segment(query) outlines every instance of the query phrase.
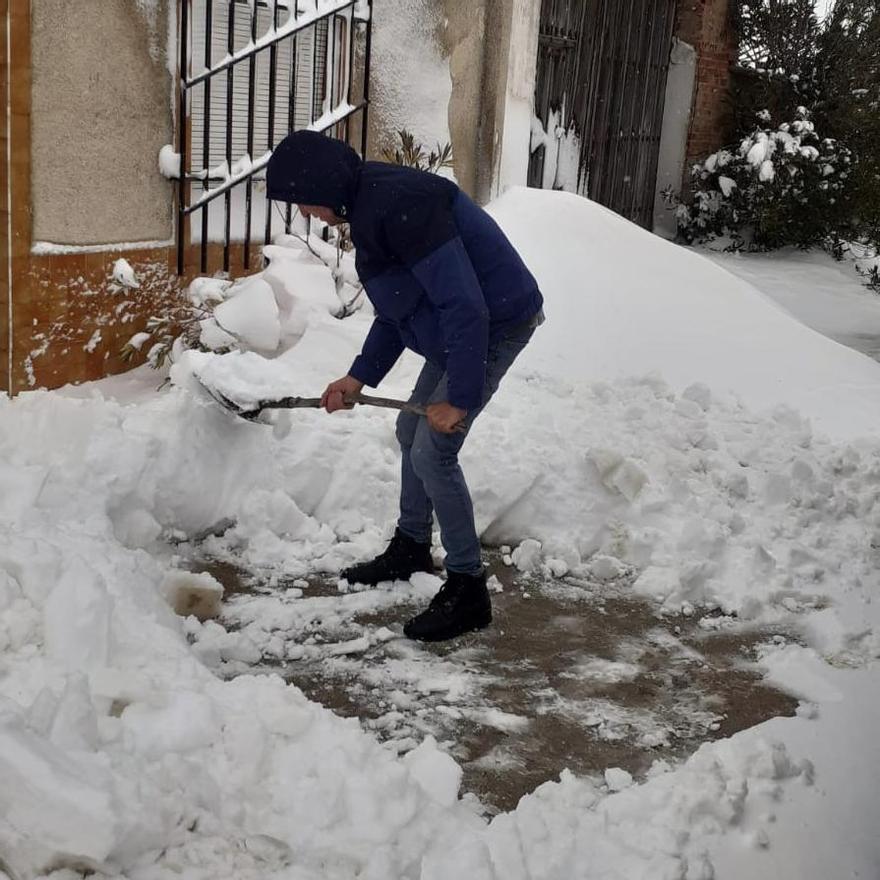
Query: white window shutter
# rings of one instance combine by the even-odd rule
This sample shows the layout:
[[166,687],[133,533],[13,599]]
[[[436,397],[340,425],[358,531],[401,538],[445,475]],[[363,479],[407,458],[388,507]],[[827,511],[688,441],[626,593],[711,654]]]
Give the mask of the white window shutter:
[[[328,22],[324,20],[277,44],[275,107],[272,144],[276,144],[287,134],[290,122],[295,130],[307,127],[322,112],[326,75]],[[199,85],[193,88],[190,107],[190,169],[215,168],[227,159],[227,73],[223,72],[210,79],[210,137],[207,164],[204,163],[205,85]],[[266,49],[255,56],[254,129],[252,159],[261,156],[270,148],[269,132],[270,50]],[[249,62],[243,62],[232,67],[233,89],[231,124],[231,162],[234,163],[248,152],[248,114]],[[192,0],[192,73],[196,74],[205,68],[206,0]],[[232,4],[215,0],[212,11],[212,36],[211,60],[214,65],[228,55],[228,12]],[[234,52],[250,44],[251,34],[250,6],[244,3],[235,3]],[[257,39],[266,34],[271,25],[272,6],[257,6]],[[287,20],[288,10],[279,3],[279,25]],[[293,120],[289,119],[291,90],[295,98]],[[292,75],[295,54],[295,80]]]

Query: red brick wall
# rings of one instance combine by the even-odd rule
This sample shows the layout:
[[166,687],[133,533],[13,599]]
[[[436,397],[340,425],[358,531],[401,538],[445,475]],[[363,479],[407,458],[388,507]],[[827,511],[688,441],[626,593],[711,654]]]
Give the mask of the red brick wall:
[[[67,383],[77,383],[123,372],[144,362],[152,340],[129,361],[120,356],[124,344],[136,333],[144,330],[150,315],[163,314],[182,302],[181,291],[199,273],[199,249],[192,245],[187,252],[185,276],[176,276],[176,248],[170,247],[119,250],[110,245],[102,251],[38,255],[30,253],[14,274],[12,393],[38,388],[55,388]],[[131,291],[112,281],[114,263],[123,257],[134,270],[141,286]],[[243,245],[232,244],[230,261],[237,277],[243,275]],[[222,246],[213,244],[208,248],[209,274],[222,263]],[[258,271],[261,261],[251,248],[251,271]]]
[[717,149],[730,139],[730,111],[728,97],[731,80],[731,67],[735,60],[737,50],[735,34],[731,23],[730,6],[734,0],[680,0],[678,5],[675,35],[695,48],[697,53],[696,81],[687,150],[687,166]]

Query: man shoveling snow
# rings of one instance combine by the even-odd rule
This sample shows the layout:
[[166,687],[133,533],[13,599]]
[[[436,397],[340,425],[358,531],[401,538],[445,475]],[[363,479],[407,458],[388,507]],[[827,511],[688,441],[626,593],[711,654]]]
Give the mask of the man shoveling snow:
[[356,268],[377,315],[360,353],[345,376],[329,384],[320,401],[329,414],[346,408],[365,385],[377,387],[407,347],[426,359],[409,401],[426,406],[426,417],[402,411],[396,425],[402,455],[400,509],[396,531],[387,549],[375,559],[344,570],[340,576],[348,581],[372,585],[389,580],[410,578],[417,571],[432,571],[431,538],[435,512],[446,554],[447,580],[427,609],[407,623],[403,631],[412,639],[441,641],[490,624],[491,607],[470,494],[457,458],[469,428],[496,391],[504,375],[543,319],[543,300],[536,281],[495,221],[447,179],[409,168],[363,160],[345,143],[305,130],[290,135],[278,146],[267,168],[268,197],[298,206],[302,214],[332,225],[348,222],[356,252]]

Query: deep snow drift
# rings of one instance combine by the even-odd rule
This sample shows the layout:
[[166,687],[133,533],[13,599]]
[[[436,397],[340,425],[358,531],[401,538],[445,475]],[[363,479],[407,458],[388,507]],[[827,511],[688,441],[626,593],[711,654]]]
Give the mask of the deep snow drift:
[[[187,643],[247,661],[259,657],[270,633],[235,632],[174,617],[163,597],[178,562],[165,539],[186,540],[228,517],[235,524],[207,545],[270,573],[294,577],[316,569],[329,571],[380,546],[395,514],[398,469],[391,415],[381,412],[280,414],[271,427],[236,420],[200,393],[191,373],[243,403],[274,394],[313,395],[347,369],[369,326],[369,308],[341,321],[331,272],[294,239],[270,249],[270,269],[234,287],[201,284],[226,299],[203,338],[238,343],[245,352],[184,354],[172,370],[178,388],[153,394],[119,380],[59,392],[27,394],[0,407],[0,856],[19,878],[61,865],[88,865],[138,878],[211,875],[351,878],[711,878],[713,867],[745,858],[752,873],[800,840],[799,820],[784,820],[784,802],[815,831],[847,790],[829,780],[877,763],[876,744],[840,742],[860,724],[861,702],[877,698],[877,670],[831,673],[827,664],[862,667],[878,656],[875,541],[880,523],[880,447],[870,437],[879,427],[880,366],[798,324],[758,291],[700,257],[655,238],[593,204],[565,194],[516,190],[492,207],[542,284],[549,318],[473,431],[463,457],[486,541],[520,544],[518,562],[557,574],[615,560],[640,571],[634,588],[669,609],[798,622],[807,642],[763,658],[772,679],[808,701],[801,715],[702,749],[684,766],[618,792],[565,775],[487,826],[472,799],[456,800],[460,769],[429,740],[402,760],[274,678],[214,679]],[[866,840],[880,817],[867,794],[848,826],[825,832]],[[403,397],[414,378],[418,359],[404,356],[381,391]],[[878,854],[867,843],[842,852],[840,865],[867,872]]]
[[879,259],[854,246],[839,262],[823,251],[806,252],[791,248],[770,254],[752,253],[729,253],[707,246],[700,252],[734,274],[758,286],[784,309],[803,323],[839,342],[877,358],[880,348],[880,302],[876,293],[866,286],[865,277]]

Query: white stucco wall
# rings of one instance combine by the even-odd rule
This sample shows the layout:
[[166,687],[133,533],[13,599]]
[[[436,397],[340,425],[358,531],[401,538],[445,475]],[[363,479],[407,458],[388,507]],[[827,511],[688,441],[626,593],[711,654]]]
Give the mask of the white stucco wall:
[[513,0],[510,9],[510,38],[504,104],[504,114],[501,132],[500,159],[493,182],[493,194],[498,195],[510,186],[525,185],[528,173],[531,121],[533,113],[541,0]]
[[669,188],[677,195],[681,192],[685,168],[688,135],[694,92],[697,56],[694,47],[675,38],[671,55],[668,74],[659,154],[654,215],[654,232],[664,237],[675,238],[677,228],[674,213],[660,195],[663,190]]

